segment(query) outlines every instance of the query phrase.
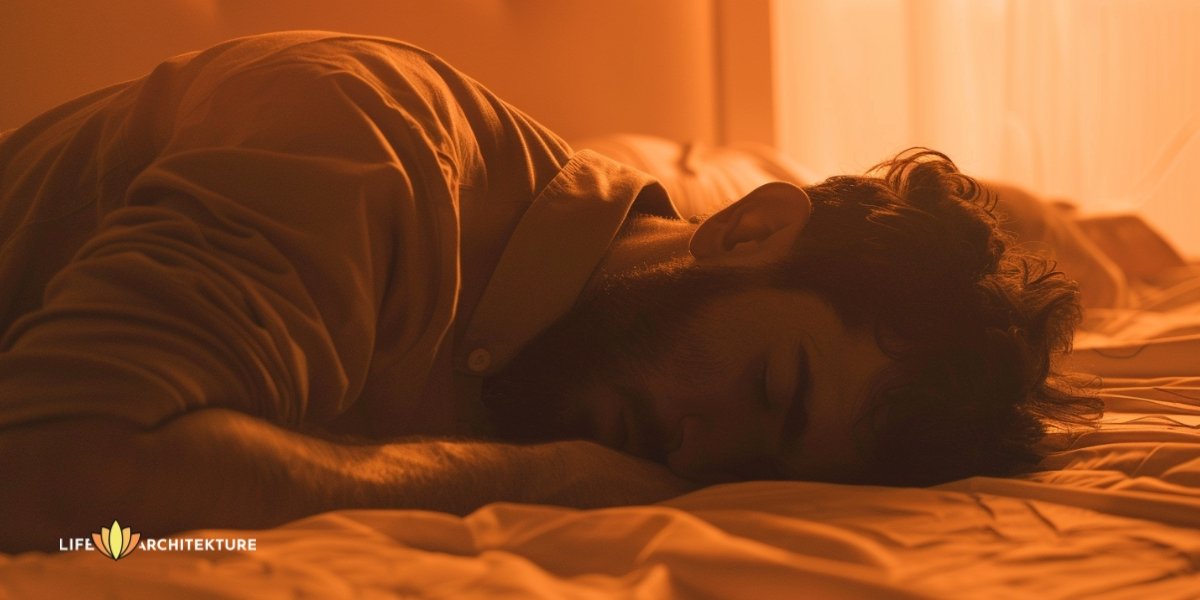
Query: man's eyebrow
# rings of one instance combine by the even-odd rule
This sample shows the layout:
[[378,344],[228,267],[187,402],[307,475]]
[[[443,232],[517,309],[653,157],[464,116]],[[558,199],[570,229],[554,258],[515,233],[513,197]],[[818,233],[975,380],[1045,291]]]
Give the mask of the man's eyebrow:
[[786,447],[791,447],[797,442],[807,422],[808,411],[807,407],[810,401],[813,387],[812,380],[812,371],[809,351],[803,342],[798,345],[797,362],[797,383],[793,392],[792,401],[785,416],[781,434],[781,446]]

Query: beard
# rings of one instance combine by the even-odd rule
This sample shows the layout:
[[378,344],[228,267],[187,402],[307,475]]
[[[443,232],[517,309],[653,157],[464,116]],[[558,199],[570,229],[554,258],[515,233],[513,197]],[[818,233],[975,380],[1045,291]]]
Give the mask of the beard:
[[[483,383],[483,399],[494,434],[504,441],[537,442],[566,439],[596,439],[597,431],[586,410],[585,400],[593,389],[628,390],[645,389],[641,382],[662,363],[661,357],[686,341],[690,323],[700,307],[718,296],[761,285],[765,277],[759,269],[701,266],[688,257],[632,273],[602,276],[580,299],[572,309],[528,344],[503,371]],[[646,399],[632,402],[630,408],[648,424],[652,407]]]

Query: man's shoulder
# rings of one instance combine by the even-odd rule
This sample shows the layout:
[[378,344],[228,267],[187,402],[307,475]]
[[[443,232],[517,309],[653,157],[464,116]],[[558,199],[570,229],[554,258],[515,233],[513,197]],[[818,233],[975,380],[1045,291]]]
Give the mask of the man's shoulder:
[[403,77],[439,77],[437,73],[454,70],[446,62],[431,52],[403,41],[384,37],[315,30],[300,30],[259,34],[228,40],[204,50],[181,57],[206,71],[220,73],[228,77],[237,74],[244,76],[276,76],[282,73],[313,76],[334,75],[385,80],[399,74]]
[[347,58],[354,59],[373,55],[404,56],[417,62],[434,63],[445,63],[442,59],[433,53],[413,44],[396,39],[386,37],[317,30],[296,30],[253,35],[229,40],[215,47],[234,48],[272,60],[285,60],[296,59],[311,60],[317,57],[329,59]]

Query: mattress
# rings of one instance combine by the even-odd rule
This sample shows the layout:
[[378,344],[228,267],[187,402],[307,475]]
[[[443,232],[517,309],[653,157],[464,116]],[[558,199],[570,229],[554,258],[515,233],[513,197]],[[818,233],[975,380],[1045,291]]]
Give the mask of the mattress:
[[[434,598],[1200,598],[1200,267],[1174,273],[1168,284],[1138,290],[1136,307],[1090,311],[1071,358],[1071,368],[1090,374],[1107,411],[1096,429],[1051,432],[1049,441],[1058,448],[1032,472],[1012,478],[974,477],[930,488],[897,488],[804,482],[763,481],[716,485],[655,505],[588,510],[506,503],[491,504],[465,517],[415,510],[360,510],[327,512],[264,531],[210,530],[184,533],[174,538],[203,548],[203,540],[254,540],[254,550],[136,550],[118,561],[60,540],[61,551],[0,555],[0,597],[291,598],[295,597]],[[679,177],[713,176],[711,169],[735,163],[740,177],[722,179],[731,194],[756,183],[746,169],[771,163],[763,156],[712,154],[715,163],[700,164]],[[757,176],[779,178],[776,164]]]

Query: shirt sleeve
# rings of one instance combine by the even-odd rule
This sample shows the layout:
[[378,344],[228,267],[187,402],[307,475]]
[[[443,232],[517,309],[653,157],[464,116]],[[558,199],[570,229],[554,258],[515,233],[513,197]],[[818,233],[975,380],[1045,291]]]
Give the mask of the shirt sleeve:
[[405,348],[421,349],[445,335],[455,308],[457,234],[452,174],[458,149],[439,120],[421,120],[430,90],[406,84],[399,70],[387,87],[328,56],[261,62],[188,93],[170,116],[159,157],[133,180],[123,206],[105,216],[95,234],[46,286],[42,307],[16,321],[0,342],[0,396],[5,404],[0,424],[79,415],[112,415],[150,427],[185,411],[214,406],[233,408],[285,425],[332,418],[353,402],[368,373],[377,338],[380,307],[386,303],[401,321],[389,324],[390,341],[403,357]]

